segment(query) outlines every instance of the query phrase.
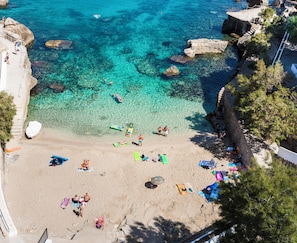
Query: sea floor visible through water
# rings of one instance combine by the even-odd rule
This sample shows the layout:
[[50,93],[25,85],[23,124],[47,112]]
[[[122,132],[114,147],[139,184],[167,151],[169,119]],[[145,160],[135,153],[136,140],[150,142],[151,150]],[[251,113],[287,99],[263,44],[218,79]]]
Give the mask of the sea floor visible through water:
[[[236,67],[238,59],[236,48],[230,45],[223,54],[196,56],[192,61],[182,64],[171,62],[170,57],[174,55],[182,55],[189,39],[205,38],[227,39],[221,32],[223,21],[227,18],[226,11],[242,9],[247,4],[230,0],[218,1],[149,1],[132,1],[120,2],[112,0],[107,4],[102,1],[77,3],[67,0],[62,4],[56,0],[37,2],[25,0],[10,1],[8,8],[0,11],[3,16],[11,17],[25,25],[33,31],[35,38],[34,46],[29,49],[29,57],[32,63],[33,74],[38,80],[38,84],[32,91],[29,107],[28,120],[39,120],[45,127],[62,129],[81,135],[103,136],[114,134],[108,126],[117,124],[125,126],[133,124],[136,132],[150,134],[160,126],[168,126],[175,133],[183,133],[192,129],[200,131],[209,130],[210,126],[204,117],[209,112],[215,109],[217,93],[224,86]],[[59,39],[73,41],[72,50],[54,50],[45,47],[45,41]],[[177,77],[166,78],[162,73],[173,64],[181,71]],[[52,84],[58,84],[66,87],[63,93],[56,93],[48,87]],[[112,94],[118,94],[124,98],[124,103],[117,103]],[[113,85],[107,85],[111,80]]]

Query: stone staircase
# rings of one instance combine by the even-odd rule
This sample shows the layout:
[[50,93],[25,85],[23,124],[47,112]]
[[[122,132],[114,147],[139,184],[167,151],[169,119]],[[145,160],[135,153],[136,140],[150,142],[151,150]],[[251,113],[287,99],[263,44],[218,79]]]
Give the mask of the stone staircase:
[[23,137],[24,131],[24,114],[23,107],[19,106],[17,106],[16,109],[17,111],[15,116],[14,116],[12,129],[11,133],[12,133],[14,139],[18,139],[18,140]]

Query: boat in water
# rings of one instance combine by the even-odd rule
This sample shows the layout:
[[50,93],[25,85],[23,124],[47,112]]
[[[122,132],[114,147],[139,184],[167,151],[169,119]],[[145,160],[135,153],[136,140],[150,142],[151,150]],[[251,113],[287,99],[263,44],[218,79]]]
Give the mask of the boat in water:
[[40,122],[36,121],[30,121],[28,124],[28,125],[26,129],[25,134],[27,138],[31,139],[37,136],[39,133],[42,127],[42,124]]

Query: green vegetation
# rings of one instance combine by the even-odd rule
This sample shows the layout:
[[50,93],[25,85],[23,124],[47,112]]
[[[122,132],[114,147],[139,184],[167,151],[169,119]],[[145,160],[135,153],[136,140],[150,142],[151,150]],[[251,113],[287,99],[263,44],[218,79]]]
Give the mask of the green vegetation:
[[274,159],[271,168],[267,169],[256,166],[251,167],[248,171],[241,173],[239,179],[234,178],[234,182],[220,184],[220,199],[217,203],[221,209],[220,213],[221,219],[215,223],[222,232],[233,227],[233,233],[228,232],[220,241],[222,243],[226,242],[231,243],[259,242],[297,242],[297,216],[295,208],[297,203],[297,178],[296,169],[285,165],[279,159]]
[[238,88],[236,89],[229,84],[227,87],[236,97],[235,111],[238,111],[242,119],[244,119],[246,127],[255,135],[260,138],[274,142],[280,143],[280,141],[290,138],[297,139],[297,111],[295,101],[297,98],[296,92],[282,86],[282,81],[284,77],[283,66],[277,62],[275,66],[266,66],[263,60],[259,60],[256,64],[256,69],[253,75],[249,77],[241,74],[237,76],[238,84]]
[[275,18],[277,18],[275,14],[276,14],[275,10],[269,7],[270,8],[265,8],[259,15],[263,20],[263,27],[267,28],[268,27],[273,23]]
[[286,24],[286,28],[289,33],[290,33],[290,41],[295,44],[297,44],[297,15],[290,17],[287,22]]
[[271,46],[270,41],[272,35],[268,33],[269,34],[262,32],[253,36],[249,41],[246,51],[248,56],[256,56],[261,58],[265,58],[270,47]]
[[0,120],[0,140],[2,149],[5,149],[6,142],[8,142],[12,136],[11,131],[13,124],[13,117],[15,116],[16,112],[16,108],[14,103],[13,102],[13,97],[9,95],[6,92],[2,91],[0,93],[0,115],[1,113]]

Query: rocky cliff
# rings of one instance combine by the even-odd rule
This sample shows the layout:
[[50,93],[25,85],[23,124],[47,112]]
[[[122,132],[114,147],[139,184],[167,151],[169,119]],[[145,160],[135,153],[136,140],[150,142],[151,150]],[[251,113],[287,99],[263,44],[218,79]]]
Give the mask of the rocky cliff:
[[22,44],[27,47],[33,44],[34,40],[34,36],[32,32],[29,28],[22,24],[21,24],[13,19],[11,18],[7,18],[4,20],[3,27],[3,34],[4,38],[8,39],[8,40],[13,42],[17,40],[22,40]]

